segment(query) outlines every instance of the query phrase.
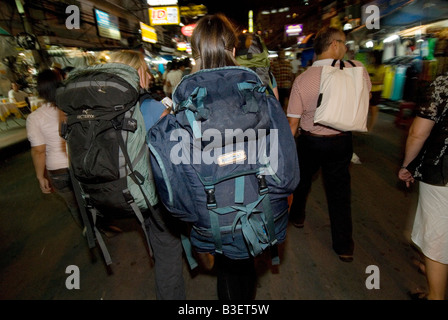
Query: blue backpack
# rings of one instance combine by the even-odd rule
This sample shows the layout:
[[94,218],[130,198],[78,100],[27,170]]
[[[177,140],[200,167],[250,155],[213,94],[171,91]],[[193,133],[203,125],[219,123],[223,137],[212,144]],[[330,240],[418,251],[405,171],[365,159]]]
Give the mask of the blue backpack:
[[[285,240],[288,221],[288,197],[299,183],[299,165],[293,136],[281,106],[272,93],[267,95],[266,88],[256,73],[246,67],[225,67],[214,69],[206,69],[184,77],[173,93],[174,112],[161,119],[148,131],[147,142],[150,149],[153,172],[160,198],[172,215],[192,225],[189,240],[197,253],[219,253],[233,259],[242,259],[258,255],[270,247],[275,254],[276,244]],[[278,264],[278,255],[273,255],[273,263]]]

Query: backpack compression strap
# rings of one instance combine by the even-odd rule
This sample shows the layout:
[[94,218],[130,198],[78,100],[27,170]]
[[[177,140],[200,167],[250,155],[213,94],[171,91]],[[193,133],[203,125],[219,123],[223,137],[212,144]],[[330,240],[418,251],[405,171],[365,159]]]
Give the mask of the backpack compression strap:
[[91,249],[95,247],[95,241],[93,236],[93,232],[91,224],[87,214],[86,207],[84,200],[82,196],[82,191],[78,181],[76,179],[74,175],[73,170],[71,166],[71,160],[69,164],[70,166],[69,171],[77,203],[80,210],[81,217],[85,228],[86,228],[86,236],[89,248]]
[[[141,192],[150,211],[150,219],[156,226],[159,230],[164,231],[161,227],[153,217],[155,213],[153,208],[149,200],[143,190],[142,185],[144,181],[144,177],[137,171],[133,170],[132,162],[127,151],[122,134],[121,135],[121,130],[116,130],[117,139],[121,148],[127,164],[130,170],[130,174],[129,175],[134,182],[138,185]],[[140,210],[129,191],[130,190],[123,190],[123,194],[126,200],[133,210],[138,219],[145,234],[147,242],[149,252],[151,257],[153,257],[153,253],[151,248],[149,236],[145,226],[145,222],[142,214]]]
[[[235,192],[235,203],[240,203],[240,205],[230,206],[222,208],[218,208],[214,196],[214,186],[207,186],[205,190],[207,195],[207,207],[209,211],[211,230],[215,244],[215,252],[223,254],[221,232],[232,231],[232,234],[240,226],[243,235],[248,245],[251,255],[256,256],[269,246],[271,248],[272,260],[272,265],[279,265],[279,260],[274,221],[270,200],[266,183],[263,175],[259,174],[256,176],[259,181],[259,196],[257,200],[247,205],[242,205],[244,200],[242,197],[243,192]],[[219,215],[227,214],[235,211],[239,211],[234,220],[232,226],[225,226],[221,227],[219,224]],[[244,176],[236,178],[236,184],[235,188],[240,191],[244,190]],[[251,218],[254,213],[260,214],[261,220]],[[255,208],[261,203],[264,206],[262,211]]]

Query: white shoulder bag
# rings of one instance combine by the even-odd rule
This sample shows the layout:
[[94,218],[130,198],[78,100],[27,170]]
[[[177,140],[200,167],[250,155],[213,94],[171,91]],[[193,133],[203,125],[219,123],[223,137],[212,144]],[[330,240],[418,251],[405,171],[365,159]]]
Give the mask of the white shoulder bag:
[[352,61],[348,61],[353,67],[345,67],[344,62],[340,59],[340,67],[335,67],[337,60],[334,60],[331,66],[323,66],[321,75],[320,88],[318,103],[314,118],[314,122],[342,131],[352,131],[367,132],[367,119],[369,107],[369,93],[367,84],[363,76],[363,67],[356,66]]

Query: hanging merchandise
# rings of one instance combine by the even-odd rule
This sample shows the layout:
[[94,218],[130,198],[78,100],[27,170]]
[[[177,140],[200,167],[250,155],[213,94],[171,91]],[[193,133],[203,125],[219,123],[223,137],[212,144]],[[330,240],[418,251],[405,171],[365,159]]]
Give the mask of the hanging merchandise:
[[387,99],[389,99],[391,95],[393,89],[394,71],[394,67],[390,65],[386,65],[385,67],[384,86],[383,84],[382,98]]
[[428,54],[425,58],[428,60],[432,60],[434,59],[434,55],[435,49],[436,48],[437,38],[429,38],[428,41]]
[[395,101],[401,100],[403,95],[404,85],[406,77],[406,73],[408,66],[402,65],[401,65],[397,67],[395,71],[394,82],[392,93],[390,100]]

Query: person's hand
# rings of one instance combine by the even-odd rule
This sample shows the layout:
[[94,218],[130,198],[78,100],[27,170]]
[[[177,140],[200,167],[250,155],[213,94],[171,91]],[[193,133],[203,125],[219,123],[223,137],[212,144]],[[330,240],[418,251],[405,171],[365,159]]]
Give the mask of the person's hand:
[[398,173],[398,178],[406,183],[406,187],[409,187],[410,185],[410,183],[414,183],[414,179],[411,173],[405,168],[401,168]]
[[52,192],[52,188],[49,182],[46,178],[41,178],[39,179],[38,179],[41,191],[45,194],[48,194]]

